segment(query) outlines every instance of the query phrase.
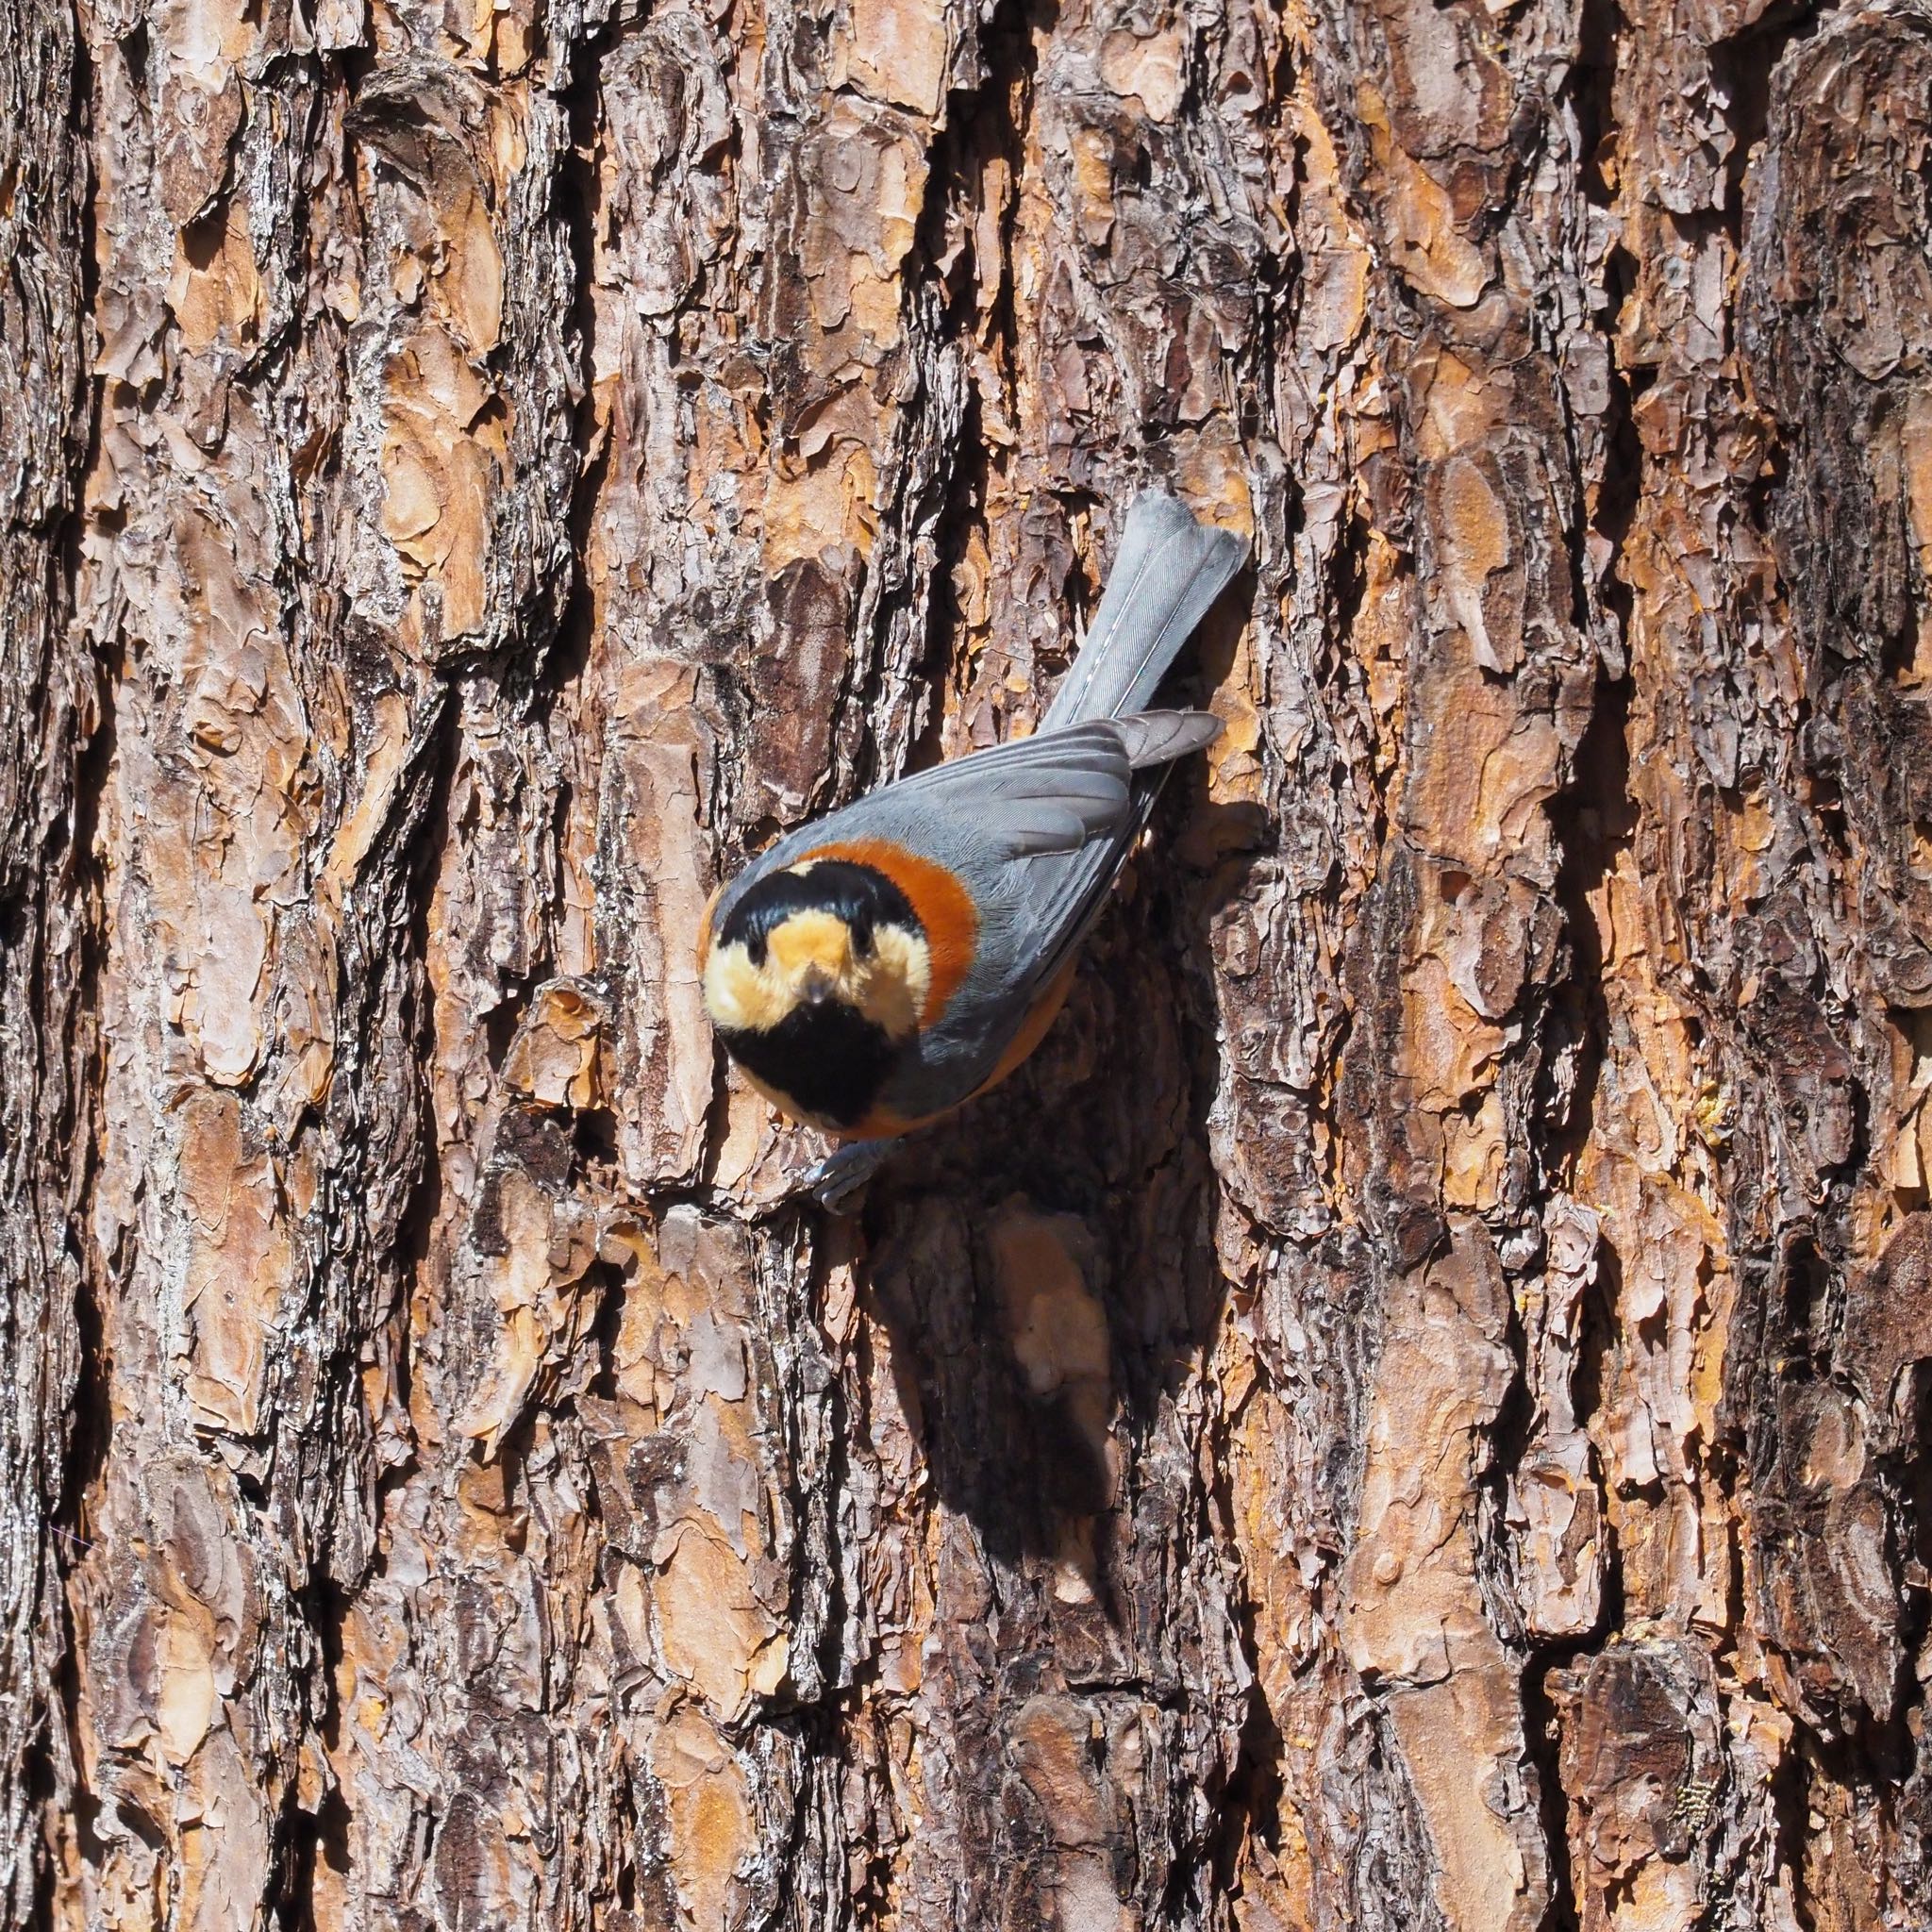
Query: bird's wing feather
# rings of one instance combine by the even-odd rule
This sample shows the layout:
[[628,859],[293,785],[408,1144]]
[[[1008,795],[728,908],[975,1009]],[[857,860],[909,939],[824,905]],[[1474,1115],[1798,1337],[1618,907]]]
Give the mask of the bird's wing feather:
[[1074,851],[1121,819],[1129,810],[1131,762],[1119,728],[1105,722],[1071,730],[1013,741],[912,775],[861,802],[852,809],[898,803],[923,812],[965,813],[993,859],[1052,851]]
[[1131,774],[1178,758],[1211,742],[1220,730],[1219,721],[1205,712],[1144,712],[1118,720],[1099,720],[1008,742],[902,779],[873,797],[936,810],[971,809],[977,829],[996,844],[1009,841],[1008,857],[1074,850],[1127,820],[1135,806]]
[[1084,936],[1151,808],[1159,782],[1156,768],[1210,742],[1220,724],[1208,714],[1169,712],[1096,721],[1015,741],[919,774],[853,808],[857,812],[876,802],[882,816],[916,814],[931,842],[968,881],[977,902],[999,910],[1011,939],[987,958],[987,976],[969,975],[960,997],[969,1006],[976,995],[1024,1009]]

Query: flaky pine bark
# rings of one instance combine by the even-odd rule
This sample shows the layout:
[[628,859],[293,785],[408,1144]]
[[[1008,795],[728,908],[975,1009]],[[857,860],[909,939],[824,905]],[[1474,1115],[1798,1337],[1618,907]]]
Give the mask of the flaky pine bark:
[[54,1720],[66,1644],[62,1606],[63,1455],[81,1354],[75,1322],[89,1265],[82,1191],[93,1137],[93,1026],[87,989],[102,914],[87,850],[102,773],[89,750],[100,725],[97,675],[85,643],[74,635],[73,547],[86,441],[85,206],[88,190],[76,23],[63,6],[0,0],[0,1358],[7,1387],[0,1396],[0,1922],[28,1923],[45,1870],[41,1817],[54,1755],[64,1745]]
[[[11,1393],[0,1416],[0,1891],[14,1924],[64,1928],[1903,1928],[1931,1924],[1927,1402],[1932,1348],[1932,8],[1468,0],[497,0],[493,6],[0,0],[0,1211]],[[1253,539],[1254,565],[1208,625],[1183,684],[1227,723],[1206,771],[1177,784],[1048,1044],[1023,1076],[896,1162],[849,1220],[793,1193],[815,1147],[726,1079],[701,1016],[691,946],[709,888],[774,831],[889,774],[1029,728],[1065,663],[1133,490],[1156,479]]]

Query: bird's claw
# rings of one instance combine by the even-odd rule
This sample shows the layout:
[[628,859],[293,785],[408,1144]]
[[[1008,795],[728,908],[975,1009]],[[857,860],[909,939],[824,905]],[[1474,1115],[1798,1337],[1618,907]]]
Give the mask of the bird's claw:
[[816,1165],[805,1177],[804,1186],[824,1208],[837,1211],[872,1178],[899,1142],[894,1139],[856,1141],[839,1148]]

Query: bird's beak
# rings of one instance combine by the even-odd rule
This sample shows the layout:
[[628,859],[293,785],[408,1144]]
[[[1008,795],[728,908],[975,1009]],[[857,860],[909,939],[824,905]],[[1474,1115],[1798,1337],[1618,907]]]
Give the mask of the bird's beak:
[[808,968],[802,979],[800,989],[802,996],[807,1003],[815,1007],[823,1004],[832,993],[835,983],[833,975],[823,967],[815,964]]

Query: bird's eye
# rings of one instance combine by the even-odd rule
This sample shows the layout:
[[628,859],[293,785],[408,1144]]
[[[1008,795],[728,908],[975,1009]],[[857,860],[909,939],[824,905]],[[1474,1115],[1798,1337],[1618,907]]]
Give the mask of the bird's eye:
[[860,958],[870,957],[874,947],[874,929],[870,924],[857,924],[850,928],[854,954]]

